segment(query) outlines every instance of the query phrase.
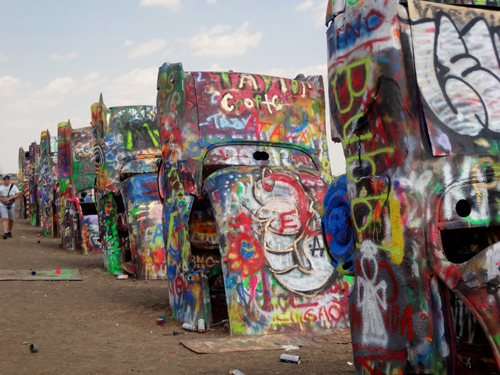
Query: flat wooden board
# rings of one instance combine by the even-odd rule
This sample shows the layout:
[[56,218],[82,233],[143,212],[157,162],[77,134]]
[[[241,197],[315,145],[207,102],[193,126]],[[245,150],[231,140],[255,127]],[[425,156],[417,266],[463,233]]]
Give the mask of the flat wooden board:
[[284,346],[291,345],[300,347],[301,346],[309,346],[310,344],[302,338],[282,335],[264,335],[266,336],[250,337],[234,337],[217,339],[195,340],[182,340],[181,344],[196,353],[201,354],[211,354],[232,352],[245,351],[268,350],[284,350]]
[[82,279],[78,269],[61,269],[60,274],[56,274],[56,270],[35,270],[36,274],[32,275],[33,271],[29,270],[0,270],[0,281],[38,281],[42,280],[55,281],[61,280],[68,281],[81,281]]

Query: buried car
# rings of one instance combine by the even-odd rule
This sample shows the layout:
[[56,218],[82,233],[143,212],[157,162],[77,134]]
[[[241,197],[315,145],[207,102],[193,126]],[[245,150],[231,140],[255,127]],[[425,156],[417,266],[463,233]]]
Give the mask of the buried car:
[[17,186],[19,190],[22,194],[19,199],[20,202],[19,207],[19,219],[27,219],[29,211],[29,182],[31,167],[30,153],[25,151],[21,146],[19,150],[18,167],[18,182]]
[[29,158],[30,162],[28,166],[29,170],[28,183],[28,189],[27,214],[27,218],[31,226],[39,226],[40,224],[39,210],[38,199],[37,195],[38,187],[37,166],[39,162],[40,152],[40,146],[36,142],[32,142],[29,148]]
[[334,186],[331,196],[344,197],[350,212],[333,203],[327,216],[344,217],[345,226],[338,225],[345,232],[352,226],[353,250],[333,244],[335,260],[343,270],[355,276],[354,288],[349,298],[351,332],[357,374],[392,374],[413,373],[438,374],[497,373],[500,366],[500,183],[500,105],[499,12],[497,2],[449,1],[447,5],[418,0],[409,0],[407,6],[390,0],[383,7],[375,0],[361,2],[329,1],[327,21],[329,81],[333,139],[343,144],[347,165],[345,182]]
[[173,318],[196,325],[200,318],[210,324],[228,317],[232,334],[261,334],[279,332],[328,331],[346,326],[347,298],[351,284],[334,270],[324,249],[318,211],[331,176],[324,122],[324,90],[321,76],[298,76],[295,80],[262,75],[227,72],[185,72],[180,64],[165,63],[159,70],[157,103],[158,119],[162,142],[162,163],[159,173],[159,190],[163,205],[163,227],[167,256],[170,304]]
[[57,153],[57,139],[50,136],[50,132],[47,130],[41,132],[40,151],[40,156],[39,163],[37,167],[37,194],[39,210],[40,224],[43,230],[43,236],[56,237],[58,234],[58,224],[56,203],[57,199],[56,193],[58,176]]
[[99,237],[98,219],[94,196],[95,168],[93,160],[93,136],[91,127],[73,129],[69,120],[58,124],[58,146],[59,180],[58,186],[60,205],[58,215],[62,244],[66,251],[80,250],[85,254],[102,253]]
[[160,159],[160,139],[155,120],[156,108],[152,106],[127,106],[106,108],[101,96],[99,102],[92,105],[92,122],[94,145],[94,161],[96,168],[95,197],[97,205],[100,239],[105,265],[108,271],[114,273],[122,273],[123,269],[132,274],[138,279],[163,279],[167,275],[161,221],[161,204],[158,198],[156,177],[157,165]]

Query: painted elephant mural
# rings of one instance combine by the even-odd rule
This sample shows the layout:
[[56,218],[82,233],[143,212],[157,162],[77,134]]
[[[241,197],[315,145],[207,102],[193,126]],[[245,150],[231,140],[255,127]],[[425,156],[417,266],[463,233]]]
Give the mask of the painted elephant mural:
[[120,273],[124,270],[133,274],[138,279],[157,279],[166,278],[167,273],[163,240],[161,234],[161,204],[158,198],[156,178],[157,166],[160,159],[160,138],[155,122],[156,110],[155,106],[127,106],[106,108],[101,96],[99,102],[92,105],[92,123],[94,141],[93,158],[96,167],[95,198],[97,203],[99,230],[105,266],[109,272]]
[[261,75],[227,72],[185,72],[180,64],[165,63],[159,70],[157,103],[159,128],[161,133],[163,157],[158,179],[163,207],[163,234],[166,244],[170,303],[173,316],[180,321],[194,323],[202,317],[208,324],[229,317],[231,334],[261,334],[278,332],[329,331],[347,326],[347,297],[352,285],[349,278],[341,277],[332,265],[324,248],[319,212],[331,176],[324,122],[324,90],[321,76],[288,79]]
[[93,159],[93,136],[91,127],[73,129],[69,120],[58,124],[58,152],[59,174],[59,186],[60,208],[58,212],[58,218],[61,230],[61,238],[63,246],[67,251],[80,250],[85,254],[100,253],[102,252],[99,236],[98,218],[94,193],[94,185],[96,174]]
[[372,0],[362,2],[329,1],[327,15],[328,64],[333,140],[342,143],[346,160],[346,201],[350,209],[349,213],[337,213],[342,231],[352,227],[353,246],[330,252],[338,265],[355,276],[354,289],[349,298],[350,322],[357,374],[448,373],[487,373],[498,371],[500,348],[500,280],[498,242],[500,231],[498,199],[499,132],[500,62],[498,53],[500,16],[496,2],[467,2],[467,6],[448,5],[418,0],[409,0],[407,5],[388,0],[383,3]]

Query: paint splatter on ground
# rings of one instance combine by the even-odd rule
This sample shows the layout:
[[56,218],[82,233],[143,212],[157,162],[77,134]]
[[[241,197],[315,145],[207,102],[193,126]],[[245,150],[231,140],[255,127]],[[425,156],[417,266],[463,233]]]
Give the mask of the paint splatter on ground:
[[62,269],[57,272],[57,270],[33,270],[35,271],[27,270],[0,270],[0,281],[35,281],[46,280],[55,281],[59,280],[76,281],[82,280],[79,271],[74,269]]

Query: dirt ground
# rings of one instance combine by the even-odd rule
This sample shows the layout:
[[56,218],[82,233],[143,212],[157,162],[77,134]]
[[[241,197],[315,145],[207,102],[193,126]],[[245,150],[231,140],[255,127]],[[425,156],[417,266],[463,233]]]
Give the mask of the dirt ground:
[[[118,280],[103,270],[102,255],[85,256],[79,253],[67,253],[58,246],[60,240],[39,236],[41,228],[31,227],[25,220],[17,220],[13,232],[14,238],[0,241],[0,270],[33,270],[80,269],[83,281],[0,281],[0,374],[52,374],[62,375],[93,374],[228,374],[230,370],[237,369],[247,375],[258,374],[354,374],[352,349],[348,332],[317,336],[313,345],[287,353],[301,356],[301,365],[281,363],[278,357],[284,350],[237,352],[222,354],[195,354],[181,345],[180,340],[230,337],[226,328],[207,331],[204,335],[193,333],[173,336],[173,331],[183,332],[180,323],[170,318],[167,281],[158,280],[150,281]],[[167,316],[167,322],[162,326],[155,325],[159,316]],[[28,348],[31,343],[39,346],[38,353],[30,354]]]

